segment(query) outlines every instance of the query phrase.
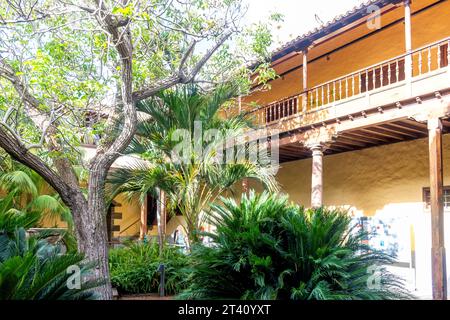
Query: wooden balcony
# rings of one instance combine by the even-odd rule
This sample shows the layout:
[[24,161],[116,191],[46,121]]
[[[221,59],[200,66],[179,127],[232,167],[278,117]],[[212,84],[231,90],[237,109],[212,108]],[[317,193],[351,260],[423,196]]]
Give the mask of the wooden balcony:
[[248,115],[257,127],[272,127],[284,132],[290,131],[305,126],[340,118],[369,109],[431,93],[450,87],[450,70],[449,66],[450,54],[450,37],[414,50],[410,53],[398,56],[319,85],[293,96],[274,102],[251,111]]

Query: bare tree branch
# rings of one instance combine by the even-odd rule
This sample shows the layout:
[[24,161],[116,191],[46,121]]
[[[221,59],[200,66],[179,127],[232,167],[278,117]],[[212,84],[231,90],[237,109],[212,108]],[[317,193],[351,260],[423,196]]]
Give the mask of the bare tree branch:
[[163,80],[159,81],[155,83],[151,86],[147,88],[137,91],[133,92],[133,99],[135,102],[143,100],[148,98],[160,91],[166,89],[179,83],[184,84],[188,83],[193,81],[198,73],[211,57],[226,40],[231,36],[232,32],[230,31],[223,35],[216,43],[197,63],[187,76],[183,71],[185,62],[190,54],[191,55],[193,49],[193,45],[190,46],[184,55],[181,61],[183,62],[177,75],[174,75]]
[[79,192],[77,189],[70,186],[63,181],[58,173],[54,172],[51,168],[36,155],[32,153],[18,140],[6,131],[0,125],[0,145],[4,150],[18,161],[37,172],[41,176],[59,193],[63,201],[70,206],[73,201],[73,194]]

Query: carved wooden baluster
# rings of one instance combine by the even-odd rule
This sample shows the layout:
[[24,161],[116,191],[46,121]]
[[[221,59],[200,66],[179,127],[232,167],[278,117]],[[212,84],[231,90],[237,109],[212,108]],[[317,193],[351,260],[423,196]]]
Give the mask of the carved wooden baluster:
[[423,61],[422,56],[422,52],[419,51],[418,58],[418,74],[421,75],[422,73],[422,66],[423,62],[422,59]]
[[330,101],[330,85],[328,82],[327,87],[327,102],[329,105]]
[[366,82],[365,80],[366,87],[366,91],[369,91],[369,73],[367,68],[366,70]]
[[358,73],[358,77],[359,85],[358,83],[359,91],[358,93],[360,93],[358,94],[362,93],[362,85],[361,76],[362,76],[361,72]]
[[447,65],[450,69],[450,39],[447,44]]
[[439,45],[436,47],[438,48],[437,53],[437,67],[438,69],[441,68],[441,46]]
[[384,84],[383,85],[384,80],[383,82],[384,78],[384,73],[383,69],[384,67],[385,66],[381,65],[380,70],[380,86],[381,88]]
[[348,91],[349,93],[348,86],[348,77],[346,77],[345,80],[345,98],[349,97],[348,96]]
[[399,74],[400,76],[399,67],[399,60],[396,60],[396,80],[394,81],[398,82],[399,80]]
[[319,87],[317,87],[315,92],[316,92],[315,97],[316,101],[315,99],[315,104],[317,108],[319,105]]
[[391,83],[391,64],[389,61],[388,66],[388,85],[392,84]]
[[373,89],[377,88],[376,87],[376,71],[375,67],[372,71]]
[[280,119],[284,118],[286,115],[286,111],[285,111],[287,104],[289,101],[290,100],[286,100],[282,102],[281,105],[280,115]]
[[314,91],[311,91],[310,94],[310,107],[312,110],[314,103]]
[[339,95],[338,99],[341,100],[342,98],[342,82],[343,81],[339,80]]
[[270,106],[269,111],[269,122],[273,121],[272,120],[273,115],[273,111],[272,106]]
[[321,105],[325,105],[324,98],[324,86],[322,86],[321,89]]
[[427,72],[430,72],[431,70],[431,64],[432,60],[431,55],[431,47],[428,47],[428,68]]
[[333,102],[337,101],[336,100],[336,82],[333,81]]
[[353,73],[352,78],[352,96],[356,95],[355,94],[355,76]]

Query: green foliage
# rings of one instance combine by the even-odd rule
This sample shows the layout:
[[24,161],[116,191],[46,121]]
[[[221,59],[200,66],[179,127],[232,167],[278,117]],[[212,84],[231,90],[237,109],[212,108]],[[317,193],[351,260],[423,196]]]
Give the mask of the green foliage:
[[157,242],[152,241],[148,243],[141,242],[137,243],[133,243],[126,247],[111,249],[109,253],[109,258],[111,278],[111,284],[115,287],[122,293],[157,293],[159,289],[160,277],[158,270],[160,263],[165,263],[165,288],[166,294],[172,295],[178,293],[185,288],[184,277],[184,271],[188,262],[188,257],[181,252],[178,248],[165,246],[161,256],[159,252],[159,246]]
[[[4,233],[0,233],[0,300],[78,300],[95,299],[96,295],[90,290],[102,284],[102,281],[90,280],[92,270],[95,265],[83,263],[83,256],[73,251],[63,255],[58,252],[58,248],[36,237],[27,237],[24,228],[16,230],[12,237]],[[81,284],[81,289],[69,289],[68,285],[72,273],[68,272],[69,267],[77,266],[80,268]]]
[[[287,198],[269,194],[256,195],[252,193],[248,198],[244,194],[239,205],[230,199],[222,199],[223,205],[215,205],[212,209],[215,215],[212,222],[217,226],[217,234],[209,234],[216,244],[212,247],[197,245],[192,251],[192,272],[188,281],[191,285],[179,297],[191,299],[293,299],[297,300],[358,299],[372,300],[410,298],[405,289],[401,280],[386,270],[384,266],[392,263],[394,259],[380,252],[374,251],[361,242],[365,234],[352,230],[350,217],[344,212],[329,210],[324,208],[307,210],[302,207],[289,204]],[[370,269],[377,266],[379,278],[375,278]]]
[[197,231],[201,226],[206,215],[202,215],[216,199],[218,195],[228,192],[233,192],[234,185],[246,177],[261,182],[268,190],[277,190],[277,185],[274,175],[274,168],[267,164],[263,164],[241,157],[249,150],[244,149],[235,153],[235,158],[226,162],[220,158],[225,141],[237,140],[248,125],[241,115],[224,119],[219,117],[220,108],[232,97],[236,90],[233,86],[222,86],[209,93],[202,92],[198,86],[183,86],[176,89],[162,92],[156,97],[138,105],[138,109],[142,112],[142,119],[138,128],[138,136],[134,138],[128,152],[139,155],[151,161],[150,165],[140,164],[124,169],[115,170],[109,177],[109,186],[112,197],[120,193],[131,199],[142,198],[149,193],[154,193],[156,188],[165,191],[171,203],[170,207],[175,209],[185,217],[187,224],[187,231],[190,242],[198,241]]
[[[66,221],[71,229],[73,224],[72,217],[69,209],[64,205],[59,196],[48,184],[45,180],[32,170],[13,160],[8,155],[0,158],[0,192],[8,194],[0,199],[0,219],[8,217],[9,220],[14,219],[29,219],[29,224],[18,224],[17,227],[22,227],[26,228],[35,227],[39,224],[39,220],[44,217],[56,223],[59,220]],[[4,229],[10,232],[15,230],[14,226],[12,229]],[[0,223],[0,231],[2,229]]]
[[8,234],[12,234],[17,228],[29,228],[35,226],[41,218],[41,214],[39,212],[35,211],[26,212],[15,209],[13,202],[14,198],[12,194],[8,194],[4,199],[0,199],[0,231]]
[[[75,163],[81,160],[77,147],[84,142],[93,140],[94,135],[114,139],[109,135],[105,119],[100,118],[95,130],[85,125],[86,114],[93,112],[110,114],[110,110],[106,110],[105,102],[109,102],[120,81],[122,68],[117,49],[111,42],[110,35],[99,25],[94,13],[77,8],[74,4],[53,0],[42,0],[32,4],[28,0],[12,6],[9,0],[0,2],[0,14],[6,28],[0,29],[0,51],[12,53],[2,56],[22,82],[27,84],[27,89],[38,102],[37,113],[42,113],[46,119],[55,117],[59,120],[53,124],[56,128],[53,138],[57,139],[60,148],[56,150],[45,145],[35,152],[50,165],[54,159],[66,158]],[[204,83],[234,82],[242,95],[252,87],[251,75],[255,71],[245,65],[250,61],[265,61],[269,55],[269,49],[272,43],[271,29],[281,19],[277,13],[262,21],[249,25],[245,18],[246,6],[243,0],[199,0],[173,3],[169,0],[153,0],[144,5],[136,0],[130,0],[123,4],[110,0],[102,2],[104,10],[114,20],[127,22],[126,29],[133,43],[132,62],[132,87],[137,91],[147,88],[171,78],[182,71],[188,76],[209,49],[228,34],[232,35],[220,47],[202,68],[196,78]],[[0,75],[0,117],[28,144],[39,143],[43,129],[23,106],[22,93],[16,91],[8,77]],[[271,72],[261,70],[259,79],[269,80],[268,75],[273,76]],[[13,111],[6,117],[9,108]]]

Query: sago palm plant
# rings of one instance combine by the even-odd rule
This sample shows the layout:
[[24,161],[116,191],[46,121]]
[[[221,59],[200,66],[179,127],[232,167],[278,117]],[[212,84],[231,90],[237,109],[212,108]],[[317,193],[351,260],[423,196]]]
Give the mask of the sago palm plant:
[[[147,160],[147,164],[138,164],[133,167],[113,171],[108,179],[112,197],[122,192],[128,199],[139,197],[143,200],[146,195],[158,189],[165,191],[170,202],[170,207],[185,217],[189,242],[198,242],[198,230],[206,217],[206,212],[210,204],[215,202],[218,196],[227,193],[232,193],[235,184],[245,178],[251,178],[260,182],[271,191],[277,190],[277,184],[274,175],[274,168],[269,164],[262,164],[245,159],[242,155],[249,152],[248,148],[237,149],[232,157],[233,161],[225,162],[223,153],[224,141],[229,141],[241,135],[248,124],[242,116],[224,119],[219,116],[220,108],[226,104],[236,91],[231,88],[221,87],[211,93],[204,93],[196,86],[184,86],[173,90],[162,92],[156,97],[138,105],[140,113],[140,122],[138,128],[138,133],[127,152],[138,155]],[[179,137],[185,137],[184,144],[180,144]]]
[[[51,245],[37,237],[29,237],[23,228],[18,228],[12,236],[5,233],[0,233],[0,300],[76,300],[95,299],[96,295],[91,289],[102,284],[102,281],[92,280],[91,271],[94,265],[83,262],[83,256],[73,251],[64,254],[60,254],[57,247]],[[80,280],[79,287],[76,282]]]
[[186,280],[190,287],[179,297],[190,299],[287,299],[310,300],[345,299],[402,299],[411,297],[403,287],[403,281],[386,270],[385,266],[394,262],[394,258],[374,250],[363,244],[364,233],[354,230],[351,226],[351,218],[344,212],[322,208],[318,209],[308,209],[295,205],[289,204],[287,198],[265,193],[258,195],[251,193],[250,197],[243,196],[241,202],[237,203],[231,199],[222,199],[222,204],[212,206],[211,221],[217,228],[215,234],[206,234],[213,239],[214,245],[210,247],[199,245],[193,248],[191,276]]

